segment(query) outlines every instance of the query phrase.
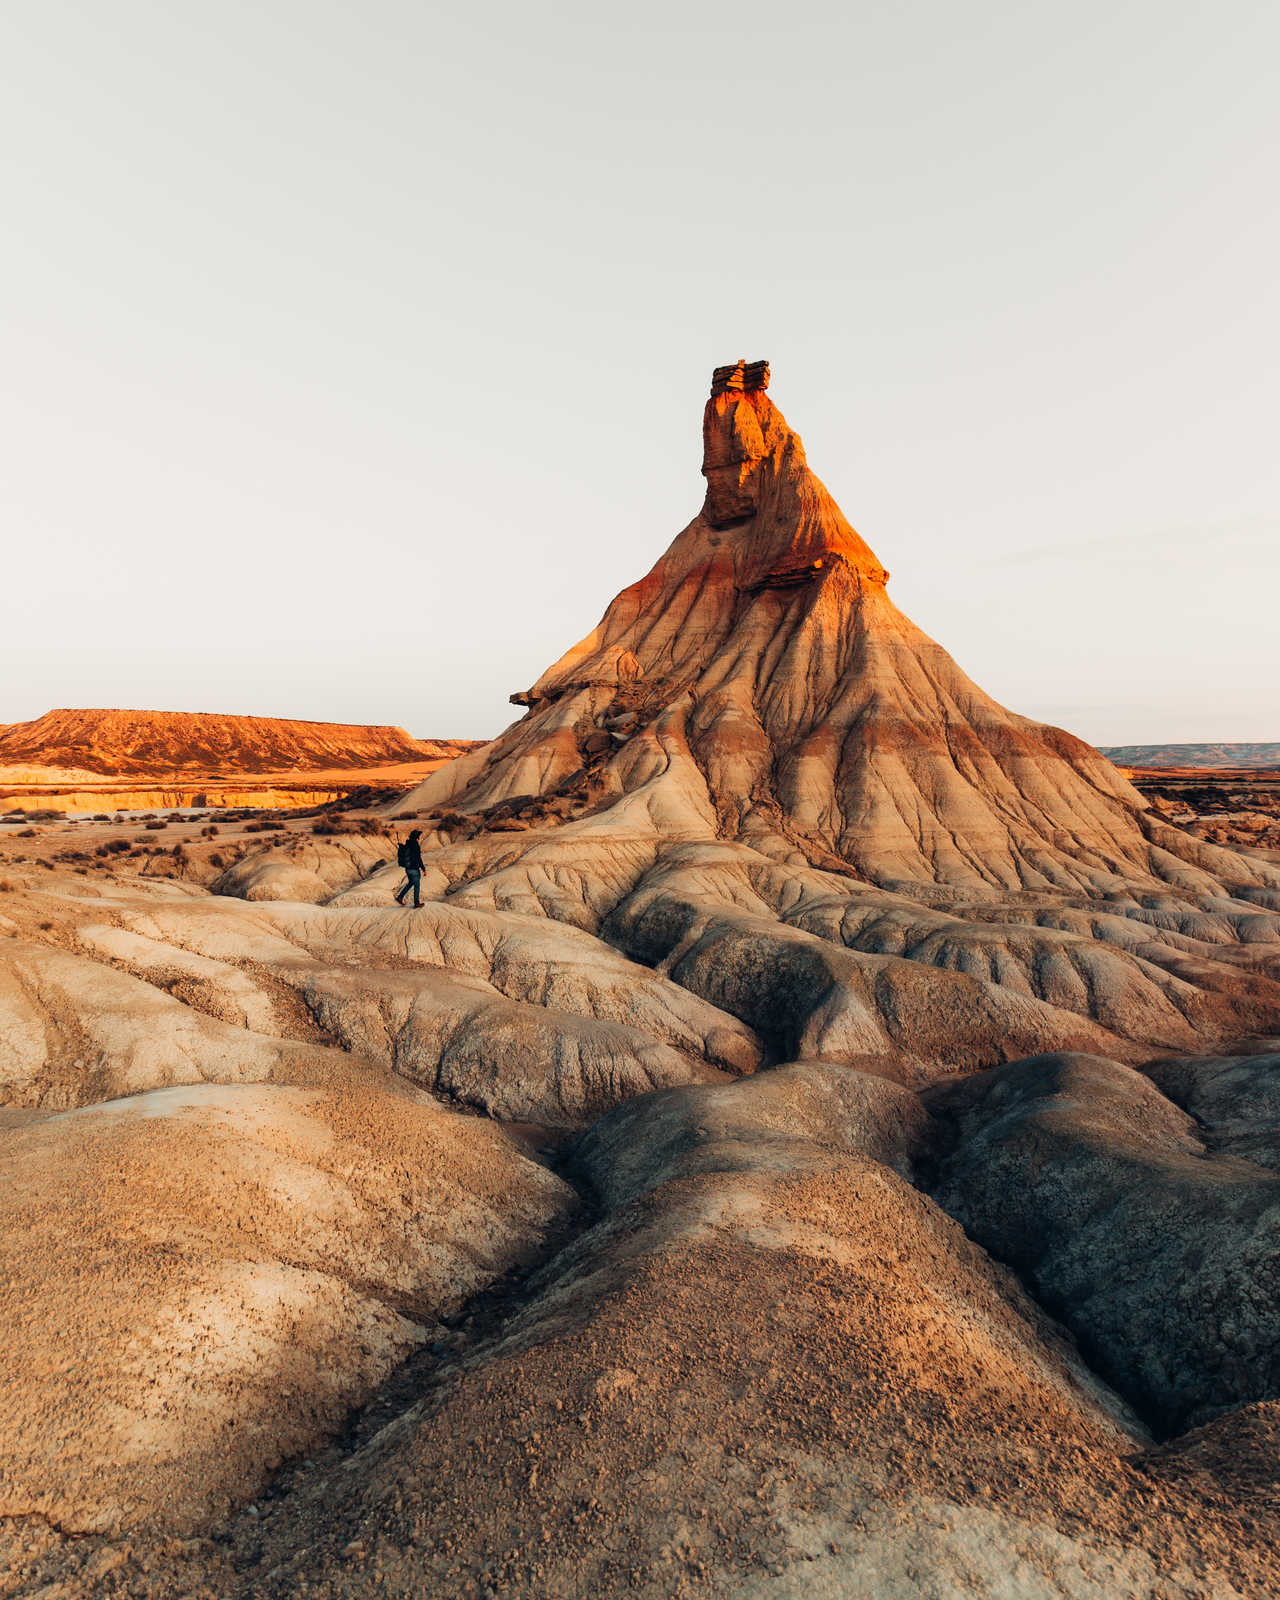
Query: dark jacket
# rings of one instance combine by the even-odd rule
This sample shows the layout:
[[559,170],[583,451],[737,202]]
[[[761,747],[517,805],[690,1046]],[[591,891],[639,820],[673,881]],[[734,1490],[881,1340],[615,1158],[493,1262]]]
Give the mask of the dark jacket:
[[411,839],[406,841],[405,852],[405,870],[422,870],[424,865],[420,845],[418,840]]

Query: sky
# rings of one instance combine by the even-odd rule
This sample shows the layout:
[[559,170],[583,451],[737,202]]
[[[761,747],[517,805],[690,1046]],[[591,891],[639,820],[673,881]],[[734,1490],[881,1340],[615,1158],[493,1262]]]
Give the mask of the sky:
[[771,396],[804,440],[810,464],[891,572],[890,597],[1001,702],[1101,743],[1280,739],[1280,415],[1279,6],[1170,0],[734,4],[477,4],[44,0],[0,8],[0,707],[1,723],[59,706],[148,707],[400,724],[419,736],[489,736],[517,715],[506,701],[594,624],[614,593],[644,572],[702,504],[700,419],[713,366],[742,357],[772,362]]

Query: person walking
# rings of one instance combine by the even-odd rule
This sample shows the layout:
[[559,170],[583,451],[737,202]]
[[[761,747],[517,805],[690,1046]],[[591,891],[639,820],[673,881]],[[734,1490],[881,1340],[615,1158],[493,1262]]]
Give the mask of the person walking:
[[403,905],[405,897],[412,888],[414,898],[413,903],[415,908],[421,907],[421,877],[424,864],[420,846],[421,830],[415,829],[410,832],[407,840],[397,848],[397,863],[405,870],[406,881],[394,897],[397,903]]

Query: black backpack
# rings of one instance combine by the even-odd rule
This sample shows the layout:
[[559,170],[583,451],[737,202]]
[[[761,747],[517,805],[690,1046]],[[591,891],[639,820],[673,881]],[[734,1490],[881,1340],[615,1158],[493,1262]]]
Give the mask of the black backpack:
[[397,866],[404,868],[408,866],[409,850],[409,843],[406,841],[398,844],[397,849]]

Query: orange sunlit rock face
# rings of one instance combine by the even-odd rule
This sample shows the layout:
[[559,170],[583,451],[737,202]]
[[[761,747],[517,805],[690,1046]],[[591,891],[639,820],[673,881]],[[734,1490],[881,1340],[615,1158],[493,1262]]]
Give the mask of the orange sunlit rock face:
[[30,722],[0,726],[0,813],[46,809],[64,813],[200,806],[282,808],[324,804],[361,786],[392,793],[422,779],[442,764],[474,746],[474,740],[414,740],[401,728],[244,716],[114,709],[58,709]]

